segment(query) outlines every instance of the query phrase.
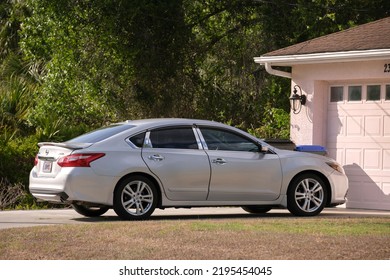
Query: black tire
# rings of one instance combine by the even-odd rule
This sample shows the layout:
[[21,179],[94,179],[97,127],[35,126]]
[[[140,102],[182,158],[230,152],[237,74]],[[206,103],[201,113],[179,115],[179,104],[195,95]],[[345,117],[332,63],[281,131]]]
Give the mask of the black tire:
[[273,207],[267,206],[243,206],[242,209],[249,213],[254,214],[261,214],[269,212],[272,208]]
[[307,173],[296,176],[293,180],[292,180],[288,189],[287,196],[287,207],[289,211],[293,214],[297,216],[313,216],[317,215],[322,211],[325,206],[327,200],[328,194],[328,190],[326,185],[322,178],[315,174]]
[[148,218],[154,211],[157,205],[158,199],[158,193],[155,185],[152,181],[147,178],[143,176],[132,176],[125,179],[118,184],[114,192],[114,201],[113,206],[114,210],[118,216],[122,219],[129,220],[140,220]]
[[75,204],[71,204],[72,208],[78,213],[84,216],[89,217],[98,217],[106,213],[110,208],[107,206],[92,207],[83,205]]

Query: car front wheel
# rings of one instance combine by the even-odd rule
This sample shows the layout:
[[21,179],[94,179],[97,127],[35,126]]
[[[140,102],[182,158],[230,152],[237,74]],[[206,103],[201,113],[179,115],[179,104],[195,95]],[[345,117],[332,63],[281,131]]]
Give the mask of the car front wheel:
[[77,204],[76,205],[75,203],[71,205],[74,210],[78,213],[84,216],[89,217],[98,217],[106,213],[109,209],[109,207],[107,206],[93,207]]
[[325,182],[321,178],[315,174],[301,174],[292,180],[288,190],[287,197],[287,207],[289,211],[293,214],[297,216],[313,216],[317,215],[322,211],[325,206],[327,199],[328,194]]
[[158,199],[157,200],[158,196],[155,184],[150,180],[142,176],[133,176],[127,178],[121,182],[119,184],[116,188],[114,194],[114,204],[113,206],[114,210],[120,218],[127,220],[139,220],[147,218],[152,214],[156,207]]

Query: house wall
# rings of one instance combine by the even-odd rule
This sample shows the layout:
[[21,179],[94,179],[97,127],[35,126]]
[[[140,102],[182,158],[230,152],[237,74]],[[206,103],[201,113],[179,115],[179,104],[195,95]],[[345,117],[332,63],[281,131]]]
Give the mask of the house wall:
[[384,65],[390,63],[390,59],[388,60],[357,62],[332,63],[316,64],[305,64],[292,66],[292,78],[291,93],[295,84],[299,85],[306,96],[307,94],[307,102],[300,113],[296,115],[291,113],[290,133],[292,141],[297,145],[309,144],[322,145],[326,145],[326,123],[329,88],[329,84],[346,83],[363,83],[386,81],[390,81],[390,73],[384,71]]
[[325,145],[326,141],[326,122],[325,122],[327,115],[327,94],[329,86],[329,83],[325,81],[315,80],[295,80],[293,79],[291,92],[296,84],[300,86],[303,92],[307,97],[306,103],[299,114],[295,114],[291,113],[290,132],[291,140],[297,145],[308,145],[312,144],[317,145]]
[[[378,209],[390,210],[390,100],[385,100],[384,95],[386,85],[390,85],[390,73],[386,71],[386,65],[390,64],[390,60],[385,60],[358,62],[314,64],[295,65],[292,69],[292,91],[295,84],[299,85],[307,98],[307,102],[299,114],[291,114],[291,140],[297,145],[321,145],[327,147],[330,157],[334,158],[343,165],[350,182],[349,187],[347,207],[355,208]],[[343,86],[345,95],[349,85],[362,85],[362,100],[358,102],[345,100],[336,102],[329,102],[330,86]],[[381,100],[375,101],[369,101],[365,100],[367,84],[381,85]]]

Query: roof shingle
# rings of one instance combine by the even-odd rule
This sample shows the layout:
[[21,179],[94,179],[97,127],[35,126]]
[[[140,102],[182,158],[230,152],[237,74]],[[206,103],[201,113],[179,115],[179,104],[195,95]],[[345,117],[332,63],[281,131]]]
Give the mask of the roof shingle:
[[386,18],[338,32],[323,36],[297,44],[281,49],[264,54],[263,56],[273,56],[296,55],[305,54],[352,51],[384,49],[390,49],[390,17]]

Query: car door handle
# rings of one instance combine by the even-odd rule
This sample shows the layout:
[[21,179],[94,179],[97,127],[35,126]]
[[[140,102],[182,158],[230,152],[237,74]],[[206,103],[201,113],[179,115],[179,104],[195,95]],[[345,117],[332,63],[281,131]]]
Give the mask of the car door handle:
[[223,165],[227,163],[223,158],[216,158],[218,159],[213,159],[212,162],[213,163],[220,165]]
[[154,155],[152,155],[148,156],[148,159],[155,161],[161,161],[165,158],[163,156],[156,154]]

